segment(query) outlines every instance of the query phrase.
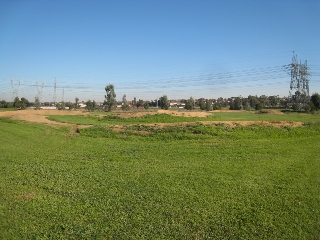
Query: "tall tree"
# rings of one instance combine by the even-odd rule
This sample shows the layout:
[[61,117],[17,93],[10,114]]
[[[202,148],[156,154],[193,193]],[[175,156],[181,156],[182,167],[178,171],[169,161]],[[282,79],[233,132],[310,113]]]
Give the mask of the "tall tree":
[[263,107],[266,107],[270,105],[269,99],[268,96],[264,95],[262,95],[259,97],[259,101],[262,103]]
[[318,93],[314,93],[311,97],[311,101],[313,104],[315,108],[315,110],[319,110],[320,108],[320,95]]
[[95,100],[93,100],[92,103],[92,111],[96,110],[97,108],[97,104]]
[[205,110],[207,111],[211,111],[212,109],[212,100],[208,99],[206,102],[205,106]]
[[293,103],[291,108],[292,108],[293,111],[298,111],[299,109],[299,104],[297,103]]
[[1,100],[0,104],[0,108],[6,108],[7,106],[7,104],[5,100]]
[[170,106],[170,103],[167,97],[167,95],[162,95],[164,96],[160,97],[159,101],[161,109],[163,109],[168,110]]
[[64,110],[65,110],[66,105],[64,101],[62,101],[61,104],[61,109]]
[[230,102],[230,106],[229,109],[232,110],[241,110],[242,108],[242,102],[240,97],[236,97],[233,101]]
[[26,98],[22,97],[21,100],[21,106],[24,110],[25,108],[30,106],[30,103]]
[[34,105],[36,110],[39,110],[40,108],[40,102],[39,97],[35,97],[35,100]]
[[261,102],[257,102],[255,106],[255,110],[258,110],[256,111],[261,110],[263,109],[263,104]]
[[75,99],[75,109],[78,109],[79,107],[79,99],[77,96]]
[[271,106],[274,107],[278,106],[279,102],[279,97],[277,96],[269,96],[268,99]]
[[126,96],[125,94],[122,98],[122,106],[121,107],[123,111],[128,111],[130,107],[127,101]]
[[288,106],[288,99],[286,98],[281,98],[280,97],[279,102],[280,107],[285,108],[289,107]]
[[114,89],[114,85],[112,84],[110,84],[105,87],[106,94],[105,97],[106,111],[111,111],[116,105],[116,95]]
[[251,108],[255,108],[256,104],[260,101],[259,100],[257,96],[253,96],[249,95],[248,98],[249,103]]
[[25,104],[26,107],[29,107],[30,106],[30,102],[27,100],[29,99],[27,99],[23,97],[22,96],[21,101],[24,105]]
[[149,109],[149,101],[145,101],[143,105],[143,106],[145,109]]
[[21,103],[19,98],[17,97],[16,96],[13,103],[13,107],[17,109],[21,107]]
[[144,103],[145,102],[141,99],[139,99],[136,104],[137,108],[142,107],[143,107]]
[[185,103],[185,108],[188,110],[194,110],[195,108],[195,101],[193,97],[190,97],[189,100],[188,99]]
[[13,102],[7,102],[7,108],[13,108]]
[[86,103],[85,102],[86,106],[85,108],[89,111],[93,111],[93,102],[90,100],[89,99]]
[[200,99],[199,102],[199,106],[201,110],[205,110],[206,108],[206,101],[205,103],[204,99]]
[[218,102],[217,102],[213,105],[213,109],[216,110],[221,110],[221,104]]
[[250,106],[249,101],[245,101],[245,104],[243,106],[244,110],[250,111],[248,110],[250,110]]
[[135,108],[137,107],[137,101],[135,96],[134,99],[132,101],[132,107]]
[[70,110],[71,110],[76,106],[72,103],[70,102],[67,102],[66,104],[65,102],[65,106]]

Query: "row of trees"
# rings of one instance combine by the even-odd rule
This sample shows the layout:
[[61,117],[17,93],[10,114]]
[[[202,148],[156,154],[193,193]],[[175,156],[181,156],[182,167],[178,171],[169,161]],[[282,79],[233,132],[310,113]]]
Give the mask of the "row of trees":
[[17,97],[16,97],[13,102],[7,102],[4,100],[0,101],[0,108],[11,108],[22,109],[26,109],[26,108],[34,105],[34,103],[30,103],[27,99],[23,97],[20,99]]
[[[188,110],[193,110],[197,108],[208,111],[215,110],[228,107],[231,110],[249,110],[251,109],[260,110],[264,108],[292,108],[294,111],[303,110],[310,112],[316,111],[320,109],[320,96],[317,92],[310,97],[310,101],[303,105],[295,100],[294,98],[279,98],[279,96],[267,96],[263,95],[259,97],[250,95],[246,98],[242,97],[236,97],[227,99],[219,98],[215,100],[201,98],[197,100],[192,97],[186,100],[180,100],[184,104],[184,108]],[[170,105],[167,95],[165,95],[153,101],[144,101],[141,99],[137,100],[135,97],[129,105],[125,94],[122,98],[121,107],[122,110],[127,111],[132,107],[148,109],[150,107],[159,107],[162,109],[169,109]],[[112,111],[117,105],[115,90],[114,85],[110,84],[105,87],[106,94],[105,96],[105,100],[102,106],[101,106],[94,101],[88,100],[85,104],[88,111],[93,111],[98,109],[108,111]],[[28,107],[34,107],[35,109],[39,109],[41,105],[39,99],[36,97],[34,102],[30,102],[23,96],[20,100],[17,96],[13,102],[0,101],[0,108],[8,108],[25,109]],[[75,103],[66,102],[59,103],[55,106],[59,109],[77,109],[80,107],[79,102],[79,98],[75,97]],[[51,103],[44,103],[45,106],[49,106]]]
[[256,110],[260,110],[264,108],[290,108],[294,110],[294,111],[303,110],[307,112],[312,112],[316,111],[320,109],[319,102],[320,104],[320,96],[318,93],[314,93],[307,102],[303,103],[298,102],[293,98],[281,98],[281,99],[277,96],[272,96],[266,97],[268,96],[263,95],[258,98],[257,96],[248,96],[248,98],[243,98],[239,97],[235,98],[231,101],[230,100],[230,105],[229,109],[234,110],[241,110],[239,109],[249,110],[253,108]]
[[[226,102],[225,99],[220,98],[215,102],[211,99],[205,99],[201,98],[196,101],[192,96],[187,100],[181,100],[185,105],[184,109],[190,110],[194,110],[197,106],[202,110],[210,111],[220,109],[223,107],[227,107],[227,103],[230,110],[249,110],[251,109],[260,110],[264,108],[291,108],[295,111],[303,109],[308,112],[313,111],[319,110],[320,106],[320,97],[318,93],[314,93],[311,97],[309,102],[303,106],[300,105],[292,99],[283,98],[279,98],[279,96],[267,96],[263,95],[259,97],[250,95],[246,98],[239,97],[231,98]],[[111,111],[116,105],[116,95],[114,90],[114,86],[111,84],[105,88],[107,94],[105,96],[105,101],[106,111]],[[169,109],[170,105],[167,95],[164,95],[158,99],[160,100],[155,100],[157,106],[163,109]],[[144,101],[140,99],[137,101],[135,97],[132,102],[132,106],[136,106],[138,108],[143,107],[146,109],[155,102]],[[130,106],[126,98],[125,94],[122,99],[122,104],[121,106],[122,110],[126,111],[130,109]]]
[[[114,109],[116,107],[117,103],[116,98],[116,94],[114,89],[114,85],[110,84],[105,87],[106,94],[105,97],[104,106],[106,111],[110,111]],[[131,105],[136,107],[139,108],[143,108],[147,109],[151,106],[149,105],[154,105],[154,102],[144,101],[140,99],[137,101],[135,97],[134,98]],[[170,105],[170,103],[166,95],[162,95],[164,96],[160,97],[159,102],[157,99],[156,102],[157,106],[159,106],[163,109],[169,109]],[[122,98],[122,101],[121,106],[122,110],[126,111],[130,109],[130,105],[127,100],[125,94]]]

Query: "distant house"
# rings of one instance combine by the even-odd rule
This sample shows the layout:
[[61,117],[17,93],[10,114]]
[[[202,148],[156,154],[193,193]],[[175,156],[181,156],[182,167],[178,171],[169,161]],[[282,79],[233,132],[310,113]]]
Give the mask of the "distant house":
[[55,110],[58,108],[54,106],[41,106],[40,109],[49,110]]
[[174,100],[170,100],[170,107],[176,107],[181,108],[182,106],[182,109],[185,105],[185,103],[178,101]]
[[86,106],[87,105],[83,102],[80,102],[79,104],[78,102],[79,108],[85,108]]

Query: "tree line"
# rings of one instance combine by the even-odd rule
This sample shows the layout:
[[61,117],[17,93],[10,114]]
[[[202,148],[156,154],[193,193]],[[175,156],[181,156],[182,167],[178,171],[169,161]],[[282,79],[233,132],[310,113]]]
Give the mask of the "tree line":
[[[252,110],[250,109],[260,110],[266,108],[282,108],[291,109],[295,111],[299,111],[314,112],[320,110],[320,95],[314,92],[308,101],[301,103],[294,96],[291,98],[281,98],[278,96],[270,96],[262,95],[259,97],[250,95],[247,97],[239,97],[211,99],[206,99],[202,98],[198,99],[191,97],[188,99],[181,99],[179,102],[183,104],[183,108],[187,110],[193,110],[198,109],[206,111],[217,110],[221,109],[221,108],[233,110]],[[166,94],[157,99],[150,101],[146,101],[134,98],[133,100],[129,102],[124,94],[121,102],[117,102],[115,90],[113,84],[110,84],[105,87],[106,94],[103,104],[101,105],[94,101],[89,100],[85,102],[85,109],[89,111],[102,110],[107,111],[111,111],[120,106],[123,111],[127,111],[133,108],[142,108],[147,109],[150,107],[158,107],[166,110],[170,108],[170,102]],[[28,107],[32,107],[39,110],[41,106],[50,106],[51,104],[47,102],[41,104],[38,97],[36,97],[34,102],[30,102],[24,97],[20,98],[16,97],[13,102],[7,102],[4,100],[0,101],[0,108],[8,108],[25,109]],[[74,103],[68,102],[63,102],[55,104],[55,107],[60,110],[67,109],[80,109],[79,98],[76,97]]]
[[[288,98],[281,98],[278,96],[270,96],[262,95],[259,97],[250,95],[246,98],[242,97],[237,97],[225,99],[221,98],[215,99],[207,99],[201,98],[196,100],[192,97],[186,100],[181,100],[184,104],[184,108],[188,110],[193,110],[197,108],[208,111],[214,110],[218,110],[222,108],[228,108],[231,110],[252,110],[250,109],[260,110],[264,108],[290,108],[294,110],[294,111],[303,110],[307,112],[312,112],[316,111],[320,109],[320,96],[318,93],[314,93],[310,98],[308,102],[304,103],[298,102],[294,97],[290,99]],[[168,99],[167,95],[163,95],[163,96],[153,102],[146,101],[133,99],[131,106],[139,108],[143,108],[148,109],[151,105],[155,107],[159,107],[162,109],[170,109],[170,102]],[[106,92],[105,99],[106,111],[110,111],[115,108],[117,103],[116,98],[114,87],[111,83],[105,87]],[[121,106],[122,110],[126,111],[130,109],[130,106],[126,98],[125,94],[122,98]],[[153,105],[156,101],[156,106]]]

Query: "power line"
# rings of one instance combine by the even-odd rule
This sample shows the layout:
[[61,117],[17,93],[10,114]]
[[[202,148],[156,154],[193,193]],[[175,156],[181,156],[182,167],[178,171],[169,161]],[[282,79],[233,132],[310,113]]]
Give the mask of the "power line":
[[[134,91],[138,94],[143,93],[151,93],[155,88],[155,92],[163,92],[163,90],[182,95],[184,91],[191,91],[187,88],[196,88],[193,92],[200,93],[207,89],[222,89],[227,92],[233,91],[233,89],[243,89],[260,90],[262,86],[272,87],[276,86],[283,89],[288,80],[290,84],[290,75],[292,64],[284,65],[252,68],[229,71],[221,71],[195,75],[159,78],[155,77],[145,78],[137,81],[129,78],[119,81],[113,82],[120,91]],[[78,82],[69,84],[66,82],[57,82],[55,77],[54,84],[44,83],[41,86],[43,96],[51,88],[55,89],[53,95],[55,99],[57,89],[63,89],[67,95],[75,94],[77,95],[82,94],[90,94],[95,98],[100,91],[103,98],[105,84],[89,84],[86,82]],[[38,83],[34,84],[29,84],[25,81],[18,84],[15,82],[15,87],[19,86],[19,93],[32,95],[32,92],[37,92],[39,96]],[[311,78],[310,84],[316,84],[320,81],[316,77],[320,75],[320,66],[316,65],[309,65],[308,68],[309,77]],[[2,92],[7,92],[11,86],[6,82],[1,86]],[[14,89],[11,83],[12,92],[16,95]],[[96,82],[92,78],[90,82]],[[276,87],[272,89],[278,90]]]

